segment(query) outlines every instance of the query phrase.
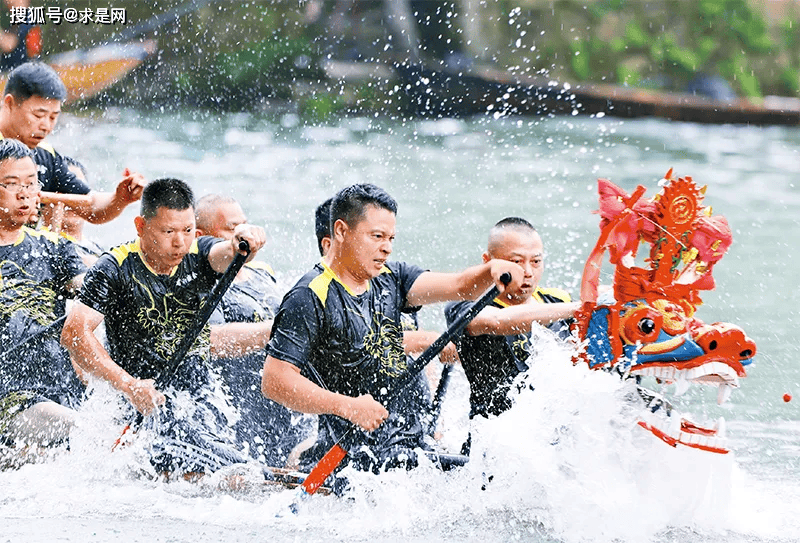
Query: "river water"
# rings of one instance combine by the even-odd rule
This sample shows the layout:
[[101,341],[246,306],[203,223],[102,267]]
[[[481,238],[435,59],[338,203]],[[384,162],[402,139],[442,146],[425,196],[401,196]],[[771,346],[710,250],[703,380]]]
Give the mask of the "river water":
[[[727,404],[717,407],[715,388],[694,388],[676,400],[681,408],[704,419],[725,418],[732,453],[726,456],[668,447],[638,428],[618,400],[621,385],[613,377],[570,365],[569,353],[553,344],[534,359],[530,377],[537,391],[522,395],[514,409],[499,418],[473,427],[476,448],[469,466],[444,475],[430,468],[380,477],[352,474],[357,488],[345,499],[317,496],[302,504],[298,515],[287,514],[292,491],[266,491],[259,485],[240,493],[216,491],[212,479],[201,484],[153,482],[137,475],[135,451],[111,454],[109,424],[119,405],[102,387],[83,408],[71,451],[44,463],[0,473],[0,541],[254,541],[259,540],[432,541],[642,541],[735,542],[800,541],[800,413],[797,399],[786,403],[783,394],[800,395],[800,365],[796,364],[799,296],[797,284],[800,194],[800,129],[717,126],[577,116],[426,121],[347,117],[319,126],[306,125],[290,112],[236,114],[110,110],[102,114],[64,115],[51,141],[61,151],[85,162],[94,187],[109,189],[127,166],[151,178],[174,176],[190,181],[198,196],[218,191],[238,198],[251,222],[265,226],[270,240],[261,257],[271,263],[287,287],[318,259],[313,232],[313,207],[343,186],[368,181],[386,188],[400,202],[395,257],[435,270],[454,271],[479,262],[489,226],[504,216],[526,216],[542,232],[546,253],[545,285],[561,287],[577,295],[581,268],[598,233],[596,178],[607,177],[630,192],[639,183],[651,194],[669,168],[708,187],[705,203],[729,219],[735,243],[714,271],[718,290],[707,293],[697,316],[708,322],[723,320],[741,325],[758,345],[758,357]],[[456,374],[442,416],[443,445],[456,448],[468,431],[465,379]],[[106,246],[133,238],[132,208],[109,228],[88,227],[89,235]],[[426,328],[443,329],[441,307],[425,308],[420,316]]]

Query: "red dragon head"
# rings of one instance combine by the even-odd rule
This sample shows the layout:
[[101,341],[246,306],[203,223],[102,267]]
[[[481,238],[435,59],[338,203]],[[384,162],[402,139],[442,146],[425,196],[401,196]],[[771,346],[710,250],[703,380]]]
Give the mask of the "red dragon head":
[[[725,217],[711,215],[711,209],[701,206],[706,188],[698,189],[690,177],[673,178],[671,169],[662,182],[662,191],[648,201],[641,199],[646,189],[640,185],[631,196],[607,180],[598,179],[602,233],[584,268],[581,290],[582,308],[573,327],[584,346],[578,357],[593,369],[615,370],[625,377],[655,377],[659,382],[676,383],[679,392],[694,383],[718,385],[718,403],[726,400],[756,353],[756,346],[739,327],[726,323],[705,324],[693,315],[701,300],[698,292],[715,288],[711,270],[729,248],[733,238]],[[650,405],[647,415],[639,424],[672,445],[681,444],[713,452],[728,453],[721,428],[705,428],[666,408],[659,411],[670,417],[654,416],[658,406],[652,402],[666,403],[657,395],[639,387],[640,394]],[[598,283],[603,254],[606,250],[615,269],[612,301],[598,304]],[[650,244],[643,266],[636,266],[637,251],[642,243]]]

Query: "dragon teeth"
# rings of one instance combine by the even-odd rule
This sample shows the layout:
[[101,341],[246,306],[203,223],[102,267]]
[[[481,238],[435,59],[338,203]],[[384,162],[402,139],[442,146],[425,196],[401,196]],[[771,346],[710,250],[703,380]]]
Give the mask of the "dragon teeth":
[[678,377],[675,381],[676,388],[675,389],[675,395],[680,396],[686,392],[691,386],[691,382],[684,377],[683,373],[680,373]]
[[721,405],[727,401],[728,401],[735,386],[727,383],[724,383],[719,385],[717,397],[717,401],[718,405]]
[[717,421],[715,428],[716,428],[718,437],[723,439],[727,437],[727,433],[726,422],[724,418],[720,417]]
[[700,448],[720,453],[724,453],[728,452],[727,447],[726,426],[724,418],[718,419],[715,425],[716,434],[712,436],[681,431],[681,416],[677,414],[666,419],[645,412],[643,419],[646,424],[675,440],[682,445],[694,448]]

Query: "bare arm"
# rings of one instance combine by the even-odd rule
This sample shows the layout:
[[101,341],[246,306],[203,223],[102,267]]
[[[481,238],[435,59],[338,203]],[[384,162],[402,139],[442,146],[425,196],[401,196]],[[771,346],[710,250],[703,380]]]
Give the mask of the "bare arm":
[[388,415],[388,411],[368,394],[354,398],[323,389],[302,375],[296,366],[267,355],[262,378],[262,391],[265,396],[293,410],[313,414],[332,414],[350,421],[368,431],[378,428]]
[[266,235],[263,228],[247,224],[239,224],[234,230],[234,234],[230,241],[222,241],[213,245],[209,253],[208,259],[213,269],[219,273],[225,272],[235,255],[240,252],[237,246],[241,240],[247,241],[250,249],[250,254],[247,260],[250,261],[265,243],[266,239]]
[[531,331],[533,321],[545,325],[549,324],[557,320],[571,317],[580,307],[580,302],[566,302],[564,303],[530,303],[502,308],[486,307],[468,324],[466,330],[468,334],[475,336],[487,334],[498,335],[512,335]]
[[[433,343],[440,335],[430,331],[424,331],[416,330],[414,331],[405,331],[403,334],[403,345],[405,354],[414,356],[419,355]],[[439,354],[439,360],[445,364],[453,364],[459,362],[458,355],[454,344],[452,342],[447,344]]]
[[227,358],[241,356],[265,348],[270,338],[273,321],[267,320],[262,322],[251,323],[247,322],[235,322],[211,326],[211,334],[210,339],[212,356]]
[[[521,283],[523,276],[523,271],[520,266],[509,261],[494,259],[486,263],[468,268],[460,273],[448,273],[426,272],[420,275],[414,283],[408,294],[408,306],[416,306],[452,300],[462,300],[473,299],[482,293],[493,283],[500,287],[500,292],[504,292],[506,288],[516,289]],[[507,287],[500,281],[500,277],[505,271],[512,274],[512,281]]]
[[66,320],[62,331],[61,342],[70,354],[74,365],[84,372],[105,380],[127,397],[138,411],[144,414],[151,412],[155,407],[164,403],[165,397],[155,388],[153,380],[140,380],[130,375],[112,360],[108,353],[93,332],[105,317],[101,314],[77,300]]
[[60,202],[73,211],[82,218],[93,224],[102,224],[110,221],[119,216],[128,205],[140,199],[146,182],[143,176],[126,169],[123,174],[123,180],[118,184],[114,193],[92,191],[85,195],[66,194],[47,192],[40,192],[42,204],[54,204]]

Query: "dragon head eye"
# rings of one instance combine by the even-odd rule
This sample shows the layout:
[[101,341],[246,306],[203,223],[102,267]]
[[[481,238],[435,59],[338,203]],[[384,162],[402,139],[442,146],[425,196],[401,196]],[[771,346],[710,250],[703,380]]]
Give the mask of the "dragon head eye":
[[647,317],[642,319],[638,323],[638,328],[645,336],[649,335],[655,331],[656,327],[655,322],[650,318]]
[[634,344],[638,342],[649,343],[656,341],[661,331],[663,324],[663,316],[655,309],[643,304],[621,316],[620,320],[621,336],[624,341],[628,344]]

